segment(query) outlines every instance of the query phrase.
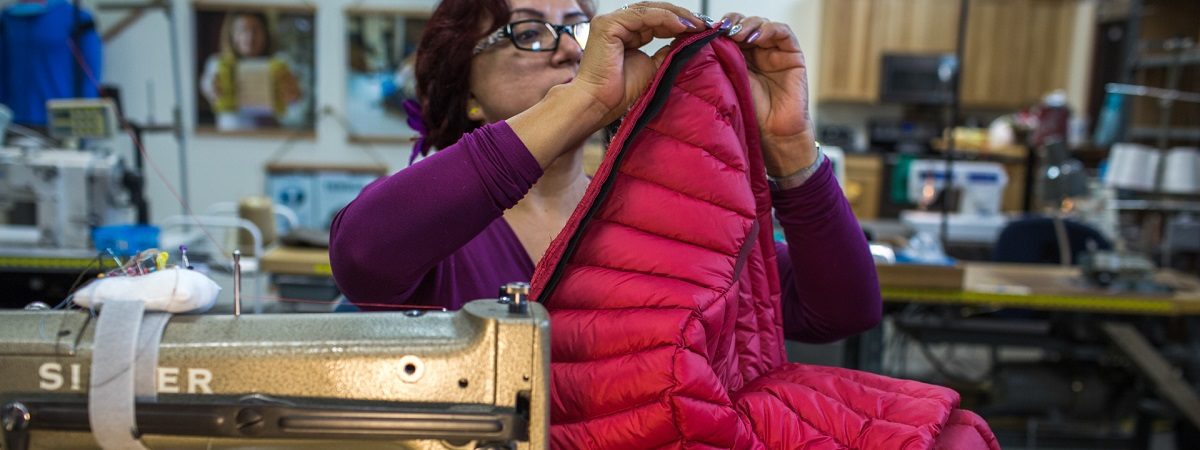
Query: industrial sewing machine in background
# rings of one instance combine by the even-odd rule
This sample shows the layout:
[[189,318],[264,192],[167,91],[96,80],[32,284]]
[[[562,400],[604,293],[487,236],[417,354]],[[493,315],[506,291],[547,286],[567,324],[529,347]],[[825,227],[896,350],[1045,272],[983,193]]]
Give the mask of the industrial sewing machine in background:
[[[151,449],[231,448],[542,449],[548,447],[549,317],[542,305],[525,301],[528,285],[503,291],[500,299],[470,301],[460,312],[414,311],[364,314],[189,315],[171,317],[160,342],[156,378],[158,399],[136,402],[136,427],[142,443]],[[96,448],[90,426],[87,401],[97,320],[86,310],[67,311],[0,311],[0,417],[3,421],[3,450]]]
[[[118,132],[118,122],[114,103],[108,99],[78,99],[48,101],[50,119],[49,138],[10,142],[14,147],[0,148],[0,293],[0,307],[20,306],[32,300],[60,300],[65,297],[67,288],[79,273],[86,271],[97,253],[92,241],[92,231],[98,227],[117,224],[130,224],[146,216],[141,175],[129,168],[106,142]],[[58,148],[59,143],[53,140],[83,149]]]
[[91,231],[94,227],[108,224],[132,222],[132,214],[128,207],[129,196],[122,183],[125,167],[117,156],[109,152],[48,149],[28,149],[0,148],[0,246],[7,248],[34,248],[64,250],[84,250],[92,254]]

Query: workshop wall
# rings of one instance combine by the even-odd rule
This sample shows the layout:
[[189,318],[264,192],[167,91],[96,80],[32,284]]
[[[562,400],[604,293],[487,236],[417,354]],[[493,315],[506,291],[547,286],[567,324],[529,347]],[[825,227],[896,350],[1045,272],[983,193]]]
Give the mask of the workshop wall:
[[[212,203],[233,201],[244,196],[262,193],[264,181],[263,164],[286,150],[283,160],[290,162],[371,164],[381,160],[393,171],[405,167],[410,150],[409,144],[357,144],[349,142],[339,119],[345,104],[345,32],[344,12],[346,8],[431,9],[437,0],[329,0],[315,1],[281,0],[226,0],[222,4],[254,4],[303,5],[316,7],[316,123],[314,136],[289,141],[281,137],[238,137],[195,134],[195,80],[192,1],[172,0],[179,39],[176,48],[172,48],[168,18],[161,10],[148,10],[138,22],[105,45],[104,81],[121,87],[127,116],[143,122],[168,122],[175,106],[172,52],[180,59],[180,81],[183,91],[181,110],[188,143],[187,157],[190,194],[194,209],[201,210]],[[811,68],[820,66],[822,0],[772,0],[750,3],[733,0],[709,0],[709,10],[715,16],[733,10],[787,22],[797,34]],[[1084,109],[1096,0],[1080,0],[1067,89],[1073,109]],[[174,138],[166,133],[146,136],[146,151],[173,185],[179,184],[179,153]],[[147,187],[154,221],[181,213],[180,205],[166,185],[151,172]],[[815,118],[827,112],[838,123],[867,116],[858,110],[876,106],[856,105],[822,108],[812,105]],[[97,15],[102,32],[125,16],[125,11],[101,11]],[[598,0],[599,11],[611,11],[626,3],[622,0]],[[820,91],[819,77],[810,73],[810,98],[817,99]],[[675,3],[699,11],[700,0],[680,0]],[[647,50],[654,51],[663,42],[655,42]],[[83,2],[95,10],[96,0]],[[118,141],[118,147],[128,148],[127,141]]]
[[[284,0],[226,1],[222,4],[253,4],[308,5],[316,8],[316,100],[317,118],[314,137],[290,141],[277,137],[234,137],[195,133],[195,79],[193,31],[194,14],[191,1],[172,0],[179,39],[176,48],[172,49],[168,17],[161,11],[150,10],[134,25],[105,45],[104,82],[121,86],[126,115],[142,122],[168,122],[175,104],[172,64],[172,50],[180,59],[180,80],[183,90],[181,110],[187,139],[187,162],[192,208],[199,212],[212,203],[233,201],[244,196],[262,193],[264,182],[263,166],[276,154],[287,151],[282,160],[294,162],[370,164],[382,159],[392,171],[406,167],[411,145],[361,145],[348,142],[347,132],[339,122],[345,99],[345,47],[344,12],[347,7],[398,9],[433,8],[433,0],[329,0],[302,2]],[[714,16],[733,10],[787,22],[798,35],[811,66],[819,59],[820,0],[779,0],[749,3],[732,0],[709,1]],[[174,138],[166,133],[145,137],[145,147],[153,161],[174,186],[179,184],[179,152]],[[150,173],[147,188],[154,221],[180,214],[181,208],[171,191],[156,175]],[[121,11],[102,11],[97,14],[101,30],[116,23],[125,13]],[[599,11],[611,11],[626,3],[618,0],[600,0]],[[699,10],[700,0],[678,1],[681,6]],[[815,76],[810,78],[810,89],[817,90]],[[126,139],[117,146],[128,147]]]
[[[347,142],[347,134],[337,118],[344,106],[345,84],[345,64],[344,11],[348,6],[406,9],[428,8],[433,2],[425,0],[372,1],[324,0],[307,4],[316,8],[316,100],[317,118],[314,137],[289,141],[283,138],[215,136],[195,133],[195,79],[192,5],[187,0],[173,0],[179,38],[177,48],[171,49],[169,21],[163,12],[149,11],[140,21],[105,45],[105,82],[121,86],[128,117],[144,121],[169,121],[175,104],[172,67],[172,50],[180,58],[180,79],[183,89],[181,110],[187,139],[187,157],[191,204],[197,213],[212,203],[233,201],[248,195],[262,194],[264,187],[264,164],[285,150],[284,162],[304,162],[372,164],[379,158],[394,170],[406,165],[409,145],[355,145]],[[172,135],[147,136],[145,144],[148,153],[172,184],[179,185],[178,147]],[[154,221],[181,213],[180,204],[158,177],[150,173],[147,187]],[[102,29],[115,23],[124,13],[117,11],[98,14]],[[296,1],[259,0],[254,2],[236,1],[226,3],[305,5]]]

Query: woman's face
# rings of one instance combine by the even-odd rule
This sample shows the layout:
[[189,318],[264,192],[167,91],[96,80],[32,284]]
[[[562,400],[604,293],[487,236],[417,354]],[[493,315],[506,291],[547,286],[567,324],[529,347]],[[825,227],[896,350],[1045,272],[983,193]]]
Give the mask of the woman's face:
[[[474,57],[472,61],[470,83],[472,98],[471,107],[479,107],[479,115],[471,115],[473,120],[482,120],[489,123],[507,119],[531,107],[543,98],[551,87],[571,81],[577,72],[582,52],[581,46],[565,32],[560,38],[558,48],[554,51],[534,52],[517,49],[507,38]],[[510,0],[512,15],[510,22],[537,18],[553,24],[572,24],[590,20],[576,0]]]
[[232,30],[232,39],[235,52],[240,56],[247,57],[262,56],[266,51],[266,30],[265,25],[257,18],[252,16],[242,15],[234,19]]

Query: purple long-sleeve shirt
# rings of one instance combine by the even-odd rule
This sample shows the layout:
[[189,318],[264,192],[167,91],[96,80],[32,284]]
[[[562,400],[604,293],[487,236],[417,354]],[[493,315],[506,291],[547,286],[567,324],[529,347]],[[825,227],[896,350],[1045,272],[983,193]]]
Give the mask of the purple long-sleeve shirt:
[[[501,213],[518,203],[543,173],[540,166],[506,122],[497,122],[465,135],[460,141],[406,169],[374,182],[336,216],[332,224],[330,255],[335,282],[349,300],[357,304],[394,304],[440,306],[456,310],[469,300],[495,297],[501,284],[532,279],[534,264]],[[862,232],[833,175],[830,163],[826,163],[800,187],[772,194],[775,211],[789,245],[777,244],[786,337],[807,342],[830,342],[870,329],[880,321],[881,301],[875,269]]]

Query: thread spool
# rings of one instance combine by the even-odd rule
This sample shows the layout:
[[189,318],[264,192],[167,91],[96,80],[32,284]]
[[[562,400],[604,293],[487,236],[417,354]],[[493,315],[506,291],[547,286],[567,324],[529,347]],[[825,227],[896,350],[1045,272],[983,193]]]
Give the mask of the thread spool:
[[1161,156],[1157,150],[1144,145],[1129,143],[1120,143],[1112,145],[1109,167],[1105,182],[1107,186],[1145,192],[1151,192],[1155,190],[1157,185],[1157,170]]
[[[268,198],[260,196],[242,198],[238,205],[238,216],[255,224],[259,229],[263,240],[262,244],[264,248],[273,243],[276,239],[277,233],[272,201]],[[240,230],[238,236],[238,246],[242,254],[248,256],[259,256],[254,254],[252,237],[246,230]]]
[[1162,186],[1164,192],[1179,194],[1200,194],[1200,148],[1175,147],[1168,152],[1165,158]]

